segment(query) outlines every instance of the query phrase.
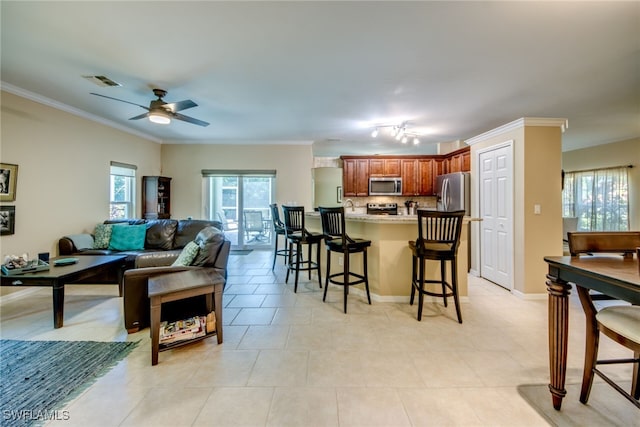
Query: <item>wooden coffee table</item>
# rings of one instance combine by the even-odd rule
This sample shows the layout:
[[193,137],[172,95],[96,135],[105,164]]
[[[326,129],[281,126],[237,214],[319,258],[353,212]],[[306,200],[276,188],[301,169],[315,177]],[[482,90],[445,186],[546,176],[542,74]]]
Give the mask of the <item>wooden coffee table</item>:
[[61,328],[63,325],[65,285],[78,283],[84,280],[98,275],[105,274],[117,269],[119,284],[121,280],[122,271],[126,256],[122,255],[82,255],[77,257],[78,263],[61,266],[54,266],[55,259],[67,257],[50,258],[50,270],[48,270],[9,276],[1,275],[1,286],[47,286],[52,287],[54,328]]
[[[161,307],[162,303],[180,300],[201,295],[206,296],[207,313],[196,313],[192,315],[206,315],[215,309],[217,341],[219,345],[223,342],[222,311],[222,293],[225,282],[224,278],[220,273],[205,269],[194,269],[184,271],[157,275],[148,280],[148,295],[150,299],[152,350],[152,365],[158,364],[158,352],[197,341],[213,335],[213,333],[208,333],[204,336],[188,340],[162,348],[159,343],[159,335],[161,319]],[[212,306],[212,295],[214,300]]]

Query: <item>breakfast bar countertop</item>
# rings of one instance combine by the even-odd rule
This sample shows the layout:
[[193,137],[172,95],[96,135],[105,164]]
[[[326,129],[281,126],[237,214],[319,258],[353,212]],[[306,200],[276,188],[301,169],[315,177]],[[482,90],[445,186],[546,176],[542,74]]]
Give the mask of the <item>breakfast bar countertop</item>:
[[[372,299],[376,301],[399,302],[408,302],[411,288],[412,254],[409,248],[408,241],[417,239],[417,215],[375,215],[358,212],[357,207],[355,212],[346,211],[345,216],[347,233],[354,238],[360,238],[371,240],[372,244],[368,250],[368,263],[369,283]],[[467,283],[468,261],[467,257],[461,254],[467,254],[468,242],[468,227],[463,227],[458,250],[459,255],[457,265],[459,293],[464,302],[467,296]],[[305,217],[306,226],[310,231],[322,232],[322,226],[319,212],[306,212]],[[439,277],[440,270],[438,262],[427,262],[427,275],[429,279]],[[360,273],[361,262],[357,253],[351,265]],[[338,263],[332,263],[332,273],[338,272],[339,268]],[[326,261],[326,251],[322,251],[321,257],[323,266]],[[475,219],[470,217],[464,217],[464,225]],[[357,284],[354,290],[359,289]]]
[[[359,212],[351,212],[345,211],[345,219],[349,221],[362,222],[392,224],[411,224],[417,222],[417,215],[408,215],[404,214],[392,215],[368,214]],[[320,216],[319,212],[306,212],[306,216],[313,218],[319,218]],[[465,215],[463,222],[465,224],[476,219]]]

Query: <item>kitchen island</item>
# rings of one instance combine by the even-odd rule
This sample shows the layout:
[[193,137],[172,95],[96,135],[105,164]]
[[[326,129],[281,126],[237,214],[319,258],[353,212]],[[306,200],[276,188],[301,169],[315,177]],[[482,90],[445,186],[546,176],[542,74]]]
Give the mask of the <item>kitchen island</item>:
[[[372,215],[346,212],[345,217],[347,234],[352,237],[371,240],[372,244],[368,251],[368,267],[370,291],[374,300],[389,302],[405,302],[409,299],[411,288],[412,255],[408,245],[408,240],[416,240],[418,234],[417,223],[417,215]],[[465,217],[458,252],[457,267],[459,294],[463,299],[467,296],[468,252],[468,229],[469,217]],[[322,232],[320,216],[319,212],[307,212],[305,218],[305,225],[308,230]],[[426,261],[428,279],[439,279],[440,269],[438,261]],[[351,258],[352,271],[362,273],[362,254],[353,254]],[[342,271],[338,259],[338,255],[334,253],[332,260],[332,273]],[[326,255],[323,250],[322,258],[323,276],[325,275]],[[428,285],[434,290],[441,290],[440,285]],[[360,289],[364,292],[364,285],[356,285]]]

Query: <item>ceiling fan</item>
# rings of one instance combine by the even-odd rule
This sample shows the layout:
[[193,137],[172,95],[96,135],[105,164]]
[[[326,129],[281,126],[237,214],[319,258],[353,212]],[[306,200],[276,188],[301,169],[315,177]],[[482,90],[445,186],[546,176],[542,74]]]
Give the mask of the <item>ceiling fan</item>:
[[130,120],[137,120],[148,117],[151,122],[162,124],[169,124],[172,118],[178,120],[205,127],[210,123],[197,119],[178,113],[180,111],[197,106],[197,104],[191,100],[187,100],[171,103],[167,103],[162,98],[167,95],[167,91],[160,89],[153,89],[153,94],[159,98],[151,101],[149,107],[112,97],[95,93],[90,94],[110,99],[135,105],[147,110],[147,112],[129,119]]

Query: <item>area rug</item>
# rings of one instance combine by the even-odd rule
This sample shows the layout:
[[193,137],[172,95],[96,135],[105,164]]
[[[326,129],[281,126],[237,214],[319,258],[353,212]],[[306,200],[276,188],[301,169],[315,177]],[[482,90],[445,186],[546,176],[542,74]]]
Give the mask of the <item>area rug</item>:
[[251,253],[253,251],[251,250],[231,250],[230,253],[232,255],[247,255]]
[[[640,426],[640,420],[637,409],[628,401],[618,394],[608,385],[596,378],[594,382],[588,404],[582,404],[579,400],[581,383],[566,383],[567,394],[562,403],[562,410],[553,410],[551,394],[547,384],[524,384],[517,386],[519,394],[540,416],[544,417],[550,426],[602,426],[615,427]],[[579,379],[582,374],[581,369],[569,369],[568,377]],[[620,383],[626,390],[630,389],[631,381],[625,382]]]
[[93,382],[106,373],[136,347],[138,342],[53,341],[36,341],[0,340],[0,426],[20,426],[39,425],[51,420],[68,420],[69,414],[60,410],[64,405],[87,389]]

